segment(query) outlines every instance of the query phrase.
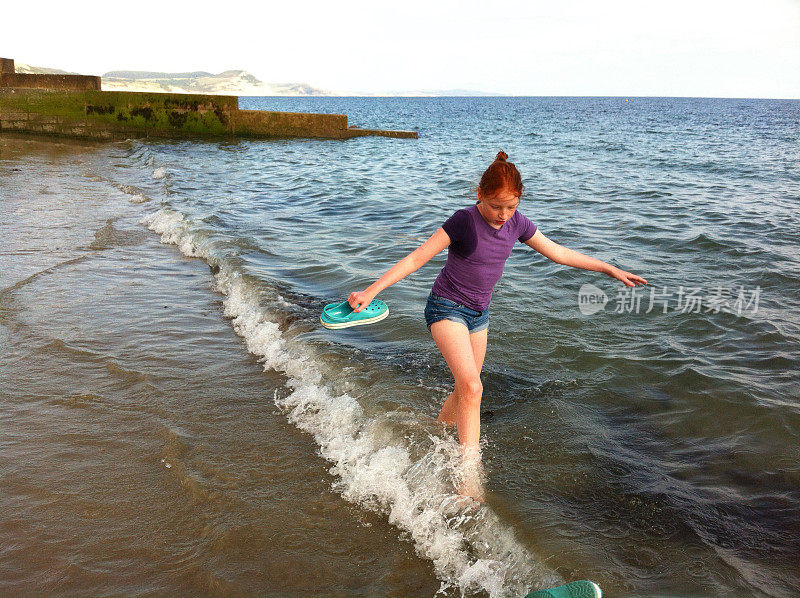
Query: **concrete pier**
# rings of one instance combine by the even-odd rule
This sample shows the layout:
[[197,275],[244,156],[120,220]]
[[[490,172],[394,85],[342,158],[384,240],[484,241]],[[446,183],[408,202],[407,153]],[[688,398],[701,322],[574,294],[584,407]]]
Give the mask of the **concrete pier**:
[[401,138],[417,138],[419,133],[412,131],[394,131],[348,127],[346,115],[332,114],[276,112],[238,109],[238,96],[112,91],[101,91],[100,77],[77,75],[41,75],[14,73],[14,59],[0,59],[0,132],[32,133],[81,138],[106,139],[121,139],[141,137],[268,138],[289,138],[293,137],[341,139],[370,135]]

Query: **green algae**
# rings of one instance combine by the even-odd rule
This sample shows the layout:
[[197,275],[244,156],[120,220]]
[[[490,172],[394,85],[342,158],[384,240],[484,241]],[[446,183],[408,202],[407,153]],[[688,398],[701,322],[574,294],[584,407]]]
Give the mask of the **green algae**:
[[73,92],[65,91],[17,90],[13,93],[2,95],[2,107],[12,110],[60,118],[60,122],[67,124],[75,122],[104,124],[103,128],[131,130],[171,132],[199,135],[219,136],[231,133],[229,112],[238,108],[238,97],[223,96],[159,94],[155,93],[87,91]]

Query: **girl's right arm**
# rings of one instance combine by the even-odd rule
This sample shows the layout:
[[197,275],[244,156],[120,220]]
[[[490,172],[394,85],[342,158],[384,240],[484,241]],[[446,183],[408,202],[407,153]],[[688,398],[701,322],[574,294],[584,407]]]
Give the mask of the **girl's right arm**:
[[444,229],[440,227],[435,233],[415,250],[389,269],[383,276],[363,291],[351,293],[348,299],[350,306],[354,308],[354,312],[361,312],[381,291],[414,272],[447,247],[451,241]]

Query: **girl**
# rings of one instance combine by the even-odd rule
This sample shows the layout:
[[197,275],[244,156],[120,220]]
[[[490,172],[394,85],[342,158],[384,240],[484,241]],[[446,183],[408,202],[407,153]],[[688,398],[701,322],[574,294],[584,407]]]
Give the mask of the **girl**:
[[449,247],[446,263],[435,281],[425,309],[426,323],[454,378],[454,389],[443,404],[438,421],[447,424],[455,423],[463,454],[479,454],[480,405],[482,394],[480,375],[486,351],[489,317],[489,306],[493,288],[501,276],[504,264],[517,240],[526,244],[554,262],[578,268],[605,273],[631,287],[646,283],[645,279],[562,246],[550,240],[526,217],[517,211],[523,188],[520,174],[513,163],[507,162],[508,155],[501,150],[482,176],[477,191],[477,204],[457,211],[426,241],[363,291],[351,293],[347,301],[356,312],[363,310],[378,293],[417,270],[445,248]]

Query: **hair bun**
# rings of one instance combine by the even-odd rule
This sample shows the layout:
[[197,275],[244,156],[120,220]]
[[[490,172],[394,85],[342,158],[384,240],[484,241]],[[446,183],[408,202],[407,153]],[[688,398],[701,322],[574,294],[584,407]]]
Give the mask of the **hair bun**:
[[504,162],[507,160],[508,156],[506,153],[501,150],[497,155],[495,159],[495,161],[499,161]]

